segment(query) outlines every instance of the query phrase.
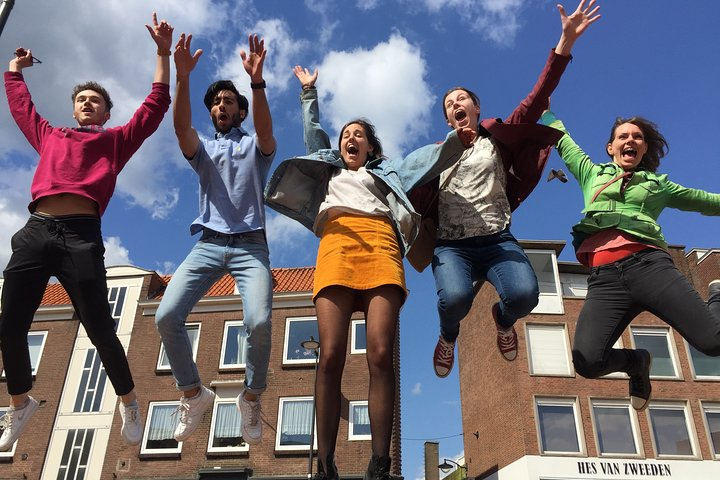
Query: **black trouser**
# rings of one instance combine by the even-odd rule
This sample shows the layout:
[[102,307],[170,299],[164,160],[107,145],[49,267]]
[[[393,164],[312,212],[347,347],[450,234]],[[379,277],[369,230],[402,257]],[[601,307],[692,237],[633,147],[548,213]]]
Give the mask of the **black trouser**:
[[610,264],[592,268],[588,281],[588,293],[577,323],[573,349],[573,360],[576,371],[585,378],[593,378],[619,371],[636,374],[636,353],[630,349],[612,349],[613,345],[634,317],[644,311],[648,311],[667,323],[678,332],[694,347],[707,355],[720,356],[720,294],[714,295],[706,304],[684,275],[676,268],[669,254],[663,250],[647,249]]
[[35,312],[39,306],[50,277],[56,276],[69,295],[75,310],[91,341],[95,346],[117,395],[124,395],[133,391],[134,385],[124,349],[115,332],[115,323],[109,307],[103,245],[99,219],[91,216],[44,217],[33,213],[25,226],[14,235],[11,241],[12,255],[4,272],[4,282],[2,290],[2,312],[0,316],[0,347],[10,395],[18,395],[29,391],[32,387],[31,367],[27,337]]

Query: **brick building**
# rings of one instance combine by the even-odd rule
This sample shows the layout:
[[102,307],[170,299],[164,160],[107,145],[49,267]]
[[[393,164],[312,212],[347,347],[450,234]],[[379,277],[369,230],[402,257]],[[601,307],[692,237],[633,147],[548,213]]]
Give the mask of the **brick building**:
[[[572,364],[570,345],[575,331],[575,322],[584,302],[588,269],[576,263],[557,262],[557,257],[565,244],[558,242],[521,242],[529,255],[538,277],[541,293],[540,303],[533,313],[516,324],[520,348],[515,362],[506,362],[497,351],[494,328],[490,310],[497,297],[492,286],[483,285],[468,317],[464,319],[458,345],[465,458],[468,476],[476,478],[546,480],[666,478],[699,480],[720,479],[720,358],[707,357],[688,345],[682,337],[653,315],[645,312],[635,319],[619,340],[621,346],[649,349],[654,357],[652,369],[653,397],[647,411],[638,413],[629,405],[628,378],[625,374],[613,374],[597,380],[584,379],[575,373]],[[720,277],[720,250],[694,250],[685,255],[683,247],[671,247],[670,251],[676,264],[706,299],[708,281]]]
[[[273,336],[267,389],[262,398],[264,427],[262,444],[250,447],[239,441],[239,416],[234,401],[243,386],[245,339],[242,303],[230,276],[222,277],[193,310],[187,322],[201,379],[215,390],[217,400],[192,437],[179,444],[172,437],[180,395],[177,391],[153,320],[168,278],[131,266],[108,268],[108,293],[120,340],[125,346],[135,381],[145,427],[141,446],[126,446],[120,435],[121,420],[117,411],[118,400],[62,286],[50,283],[33,323],[29,338],[35,380],[32,395],[42,403],[27,429],[9,452],[0,453],[0,479],[246,479],[307,479],[313,398],[315,355],[299,343],[319,334],[311,296],[314,268],[274,269]],[[344,478],[361,479],[371,453],[367,406],[368,372],[366,363],[364,317],[356,312],[352,322],[342,387],[343,405],[336,454],[338,467]],[[400,471],[400,413],[398,400],[395,418],[392,451],[394,471]],[[0,393],[0,413],[10,402],[4,387]]]

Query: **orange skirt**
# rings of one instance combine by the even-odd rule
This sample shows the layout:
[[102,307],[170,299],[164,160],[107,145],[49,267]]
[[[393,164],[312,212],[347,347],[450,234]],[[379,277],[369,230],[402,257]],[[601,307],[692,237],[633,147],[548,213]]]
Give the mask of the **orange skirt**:
[[386,216],[365,216],[344,213],[327,221],[324,227],[318,251],[314,280],[313,301],[323,288],[331,286],[343,286],[357,290],[367,290],[385,285],[397,285],[407,294],[403,264],[397,238],[391,222]]

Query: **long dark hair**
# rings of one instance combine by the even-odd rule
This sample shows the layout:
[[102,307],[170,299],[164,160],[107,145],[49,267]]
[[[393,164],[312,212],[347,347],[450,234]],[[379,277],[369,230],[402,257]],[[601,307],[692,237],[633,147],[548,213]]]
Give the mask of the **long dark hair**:
[[[635,116],[628,118],[617,117],[613,124],[607,144],[611,144],[615,137],[615,131],[621,124],[630,123],[640,128],[643,133],[645,143],[648,145],[648,149],[636,169],[654,172],[659,168],[660,160],[669,152],[669,146],[664,136],[660,133],[656,124],[649,120],[639,116]],[[613,157],[608,153],[611,158]]]
[[358,124],[362,126],[365,132],[369,144],[373,147],[373,151],[368,153],[368,161],[378,158],[383,156],[382,146],[380,141],[376,134],[375,128],[372,123],[362,118],[354,119],[348,122],[342,127],[338,140],[338,149],[341,150],[341,143],[343,134],[346,128],[352,124]]

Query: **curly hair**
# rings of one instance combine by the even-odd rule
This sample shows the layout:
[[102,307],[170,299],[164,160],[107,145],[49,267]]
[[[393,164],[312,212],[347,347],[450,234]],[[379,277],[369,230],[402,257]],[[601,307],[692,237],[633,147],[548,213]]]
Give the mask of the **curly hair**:
[[[660,164],[660,160],[669,152],[669,146],[664,136],[660,133],[656,124],[651,121],[639,116],[634,116],[629,118],[617,117],[611,129],[610,136],[608,140],[607,145],[611,144],[615,137],[615,132],[618,127],[623,124],[628,123],[635,125],[643,132],[644,140],[649,148],[636,168],[639,170],[646,170],[652,172],[656,172]],[[613,157],[608,153],[611,158]]]
[[369,144],[373,147],[373,151],[368,153],[368,161],[378,158],[383,156],[382,146],[380,141],[376,134],[375,127],[368,120],[361,118],[355,119],[348,122],[342,127],[338,140],[338,149],[341,149],[341,143],[343,134],[347,127],[353,124],[357,124],[363,127],[365,133]]
[[109,94],[106,89],[96,82],[92,81],[88,81],[77,85],[73,89],[71,97],[74,104],[77,95],[81,92],[87,90],[91,90],[101,95],[105,101],[106,107],[107,112],[111,112],[110,111],[113,106],[113,103],[110,98]]

